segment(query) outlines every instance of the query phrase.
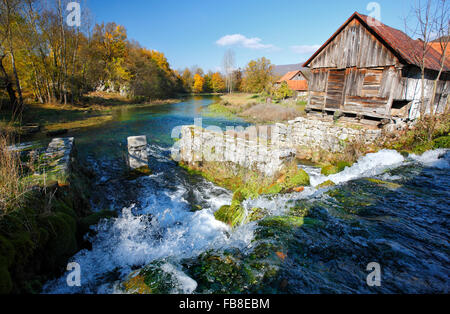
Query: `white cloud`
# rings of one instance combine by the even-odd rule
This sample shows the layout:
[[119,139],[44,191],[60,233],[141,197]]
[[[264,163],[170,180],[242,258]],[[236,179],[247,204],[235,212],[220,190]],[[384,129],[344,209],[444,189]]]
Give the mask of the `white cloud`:
[[295,53],[302,54],[312,54],[318,50],[321,46],[319,45],[294,45],[296,46],[291,46],[291,48]]
[[217,45],[222,46],[240,46],[251,49],[275,49],[277,48],[273,45],[269,44],[264,44],[262,43],[262,39],[256,37],[254,38],[247,38],[246,36],[239,34],[234,34],[230,35],[227,35],[221,38],[217,41],[216,42]]

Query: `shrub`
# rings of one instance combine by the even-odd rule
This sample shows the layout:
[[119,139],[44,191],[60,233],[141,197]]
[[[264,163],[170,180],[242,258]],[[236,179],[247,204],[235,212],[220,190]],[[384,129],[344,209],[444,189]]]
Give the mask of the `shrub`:
[[5,133],[0,136],[0,216],[9,212],[18,207],[22,202],[27,191],[29,191],[30,186],[23,180],[21,180],[24,175],[24,169],[21,162],[19,153],[8,149],[8,147],[12,142],[11,137]]

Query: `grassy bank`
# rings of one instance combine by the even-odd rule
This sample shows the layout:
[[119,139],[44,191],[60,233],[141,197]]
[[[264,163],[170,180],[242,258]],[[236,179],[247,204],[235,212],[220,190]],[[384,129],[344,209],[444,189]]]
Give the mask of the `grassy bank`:
[[68,259],[78,251],[88,246],[83,237],[89,231],[89,227],[97,223],[100,219],[114,215],[114,213],[106,212],[95,213],[91,212],[89,199],[90,181],[92,174],[89,169],[75,161],[71,164],[72,170],[62,181],[53,171],[43,171],[43,167],[48,167],[42,162],[44,157],[43,152],[34,151],[31,155],[9,150],[8,146],[12,143],[4,136],[0,136],[0,294],[15,293],[39,293],[44,283],[48,280],[61,275],[65,270]]
[[382,147],[390,149],[394,149],[398,151],[408,153],[421,154],[428,150],[442,148],[450,148],[450,113],[446,113],[430,117],[426,117],[417,121],[414,126],[406,130],[392,134],[390,134],[383,140]]
[[259,94],[235,93],[221,96],[221,101],[213,104],[208,107],[208,115],[219,115],[231,118],[236,117],[240,117],[251,123],[258,124],[263,124],[288,121],[305,115],[305,110],[306,102],[302,101],[286,100],[276,102],[272,101],[268,104],[265,95]]
[[60,131],[64,133],[73,130],[100,125],[111,120],[113,111],[130,108],[141,108],[180,102],[179,99],[156,100],[149,102],[143,102],[137,103],[135,99],[128,99],[116,93],[110,93],[94,92],[84,97],[82,102],[75,104],[42,104],[36,103],[28,104],[25,109],[20,120],[11,122],[12,118],[10,110],[4,110],[0,111],[0,131],[3,130],[3,133],[13,133],[26,139],[29,134],[27,125],[34,125],[39,126],[39,132],[46,134]]

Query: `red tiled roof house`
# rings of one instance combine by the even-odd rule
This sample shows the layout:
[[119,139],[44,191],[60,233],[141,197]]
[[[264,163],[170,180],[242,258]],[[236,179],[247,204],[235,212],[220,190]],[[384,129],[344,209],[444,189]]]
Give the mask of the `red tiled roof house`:
[[308,90],[308,84],[306,79],[305,78],[305,74],[300,70],[296,70],[298,71],[292,71],[287,73],[280,78],[274,85],[279,86],[281,83],[286,82],[287,83],[289,88],[295,92],[296,92],[297,96],[302,95],[306,95]]

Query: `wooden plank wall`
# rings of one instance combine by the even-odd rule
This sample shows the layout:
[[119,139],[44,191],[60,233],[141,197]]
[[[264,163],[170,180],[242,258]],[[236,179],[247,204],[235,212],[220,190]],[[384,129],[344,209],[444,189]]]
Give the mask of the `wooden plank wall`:
[[385,116],[390,94],[392,89],[392,85],[399,80],[399,71],[389,67],[390,68],[375,68],[365,69],[351,68],[343,70],[325,69],[320,69],[312,70],[312,77],[310,89],[310,100],[309,107],[314,109],[327,110],[341,110],[345,112],[358,114],[359,113],[380,118]]
[[341,69],[353,67],[364,68],[395,65],[399,64],[398,60],[388,48],[378,41],[376,37],[369,32],[359,21],[355,19],[335,37],[323,51],[310,62],[310,69],[323,68],[334,68]]
[[[309,95],[308,108],[331,111],[340,110],[344,112],[365,115],[380,118],[389,117],[392,105],[395,100],[408,101],[418,101],[421,97],[421,86],[420,73],[415,69],[410,69],[402,74],[402,65],[396,57],[383,45],[357,20],[353,20],[350,24],[345,27],[321,53],[310,62],[311,74],[309,85]],[[449,92],[450,82],[446,81],[438,81],[436,102],[441,107],[445,107]],[[425,98],[429,100],[432,93],[434,80],[426,80],[425,93]]]

